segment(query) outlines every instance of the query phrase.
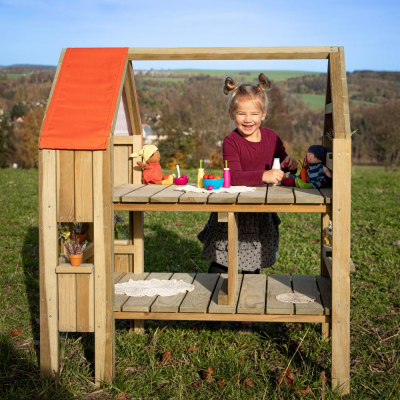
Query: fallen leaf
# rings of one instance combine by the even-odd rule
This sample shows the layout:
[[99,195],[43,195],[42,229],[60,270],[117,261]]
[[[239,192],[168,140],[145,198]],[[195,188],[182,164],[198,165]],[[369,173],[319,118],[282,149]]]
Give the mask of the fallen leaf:
[[23,334],[23,333],[20,327],[18,327],[15,329],[10,331],[10,335],[13,337],[19,336]]
[[125,373],[130,374],[132,374],[138,372],[138,369],[135,367],[129,367],[125,368]]
[[378,192],[381,193],[383,192],[383,189],[377,188],[374,189]]
[[184,224],[180,221],[177,221],[176,224],[176,226],[181,226]]
[[309,394],[314,395],[314,393],[308,386],[307,389],[299,389],[295,390],[298,395],[304,397],[308,396]]
[[286,385],[290,387],[293,387],[294,383],[294,377],[292,372],[290,368],[288,367],[289,368],[285,368],[280,375],[278,381],[279,386],[283,386]]
[[254,383],[251,378],[247,378],[244,380],[244,384],[246,388],[250,388],[254,387]]
[[193,352],[197,352],[199,351],[198,347],[196,347],[195,345],[191,347],[188,349],[188,352],[192,353]]
[[203,376],[204,380],[209,381],[207,382],[211,382],[215,381],[215,380],[210,373],[206,372],[204,372]]
[[164,364],[168,362],[171,358],[172,355],[170,351],[165,353],[162,356],[162,363]]
[[222,387],[224,385],[225,381],[225,379],[220,379],[222,380],[217,381],[217,384],[220,386],[218,387]]
[[400,240],[396,240],[398,241],[394,241],[392,244],[392,245],[397,246],[399,246],[400,244]]
[[312,240],[312,244],[316,244],[319,242],[316,240]]
[[209,367],[208,367],[207,371],[210,373],[214,373],[215,371],[213,368]]
[[118,394],[117,399],[118,400],[126,400],[131,398],[132,396],[127,394],[127,389],[123,392]]

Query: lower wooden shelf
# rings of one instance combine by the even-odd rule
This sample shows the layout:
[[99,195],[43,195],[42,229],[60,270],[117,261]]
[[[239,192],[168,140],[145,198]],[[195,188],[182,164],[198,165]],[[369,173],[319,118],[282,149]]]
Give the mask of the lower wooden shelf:
[[[323,323],[331,321],[331,286],[330,279],[321,276],[301,275],[270,275],[267,279],[266,275],[238,275],[238,293],[234,305],[218,305],[218,294],[224,282],[227,278],[227,274],[189,273],[145,273],[141,274],[123,273],[116,273],[114,282],[124,283],[130,279],[137,280],[157,279],[166,280],[172,279],[181,280],[194,285],[195,289],[191,292],[184,293],[167,297],[156,296],[150,297],[131,297],[119,294],[115,295],[114,308],[114,318],[119,319],[149,319],[182,320],[238,321],[293,322],[308,322]],[[314,302],[303,304],[284,303],[277,300],[276,295],[293,292],[304,294],[315,298]]]

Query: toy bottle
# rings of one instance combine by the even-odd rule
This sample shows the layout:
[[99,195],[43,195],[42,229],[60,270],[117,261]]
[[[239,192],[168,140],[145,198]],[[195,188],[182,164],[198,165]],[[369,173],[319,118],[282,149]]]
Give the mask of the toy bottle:
[[[280,161],[280,159],[278,158],[274,158],[273,164],[271,169],[276,169],[281,170]],[[272,186],[277,186],[281,185],[281,181],[280,181],[276,184],[272,184]]]
[[204,172],[204,168],[202,168],[202,160],[200,160],[200,168],[198,169],[197,180],[197,187],[200,188],[205,188],[203,181]]
[[223,186],[225,188],[230,188],[231,184],[231,181],[230,170],[227,165],[227,160],[225,160],[225,167],[223,173],[223,177],[224,181]]

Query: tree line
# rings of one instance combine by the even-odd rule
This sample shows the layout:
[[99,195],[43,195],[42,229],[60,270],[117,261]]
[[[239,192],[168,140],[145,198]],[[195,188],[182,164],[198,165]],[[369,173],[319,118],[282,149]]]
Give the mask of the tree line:
[[[168,137],[158,143],[162,157],[162,164],[166,167],[172,167],[177,164],[187,167],[196,167],[199,159],[208,160],[213,167],[222,167],[222,140],[233,128],[227,109],[227,97],[222,92],[223,78],[199,75],[177,80],[165,80],[138,75],[136,79],[142,121],[149,124],[160,137]],[[380,164],[391,170],[400,163],[400,72],[357,71],[347,74],[350,104],[351,129],[356,132],[353,136],[353,163],[358,164]],[[13,162],[25,168],[36,167],[38,139],[47,99],[50,92],[54,71],[47,69],[11,79],[0,79],[0,167],[9,167]],[[323,132],[324,113],[309,107],[300,95],[307,94],[320,95],[325,94],[327,82],[326,73],[293,78],[274,83],[268,94],[269,99],[268,114],[263,125],[276,131],[283,140],[288,152],[298,159],[303,158],[310,144],[320,143]]]

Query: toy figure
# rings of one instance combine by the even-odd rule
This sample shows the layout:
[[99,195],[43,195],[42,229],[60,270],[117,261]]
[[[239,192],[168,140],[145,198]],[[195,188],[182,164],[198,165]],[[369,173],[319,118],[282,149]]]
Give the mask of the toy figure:
[[326,162],[326,156],[327,152],[331,152],[330,148],[320,145],[313,145],[308,148],[305,160],[307,172],[307,182],[304,181],[305,177],[302,173],[301,178],[297,177],[295,181],[296,187],[308,189],[309,188],[317,188],[315,189],[331,186],[332,172],[324,165]]
[[160,154],[157,147],[154,145],[144,145],[142,149],[138,152],[131,153],[131,157],[137,157],[142,156],[145,162],[138,161],[137,164],[139,166],[143,169],[143,174],[142,179],[145,184],[156,184],[169,185],[173,184],[173,179],[175,176],[175,174],[169,175],[168,174],[163,177],[160,162]]

